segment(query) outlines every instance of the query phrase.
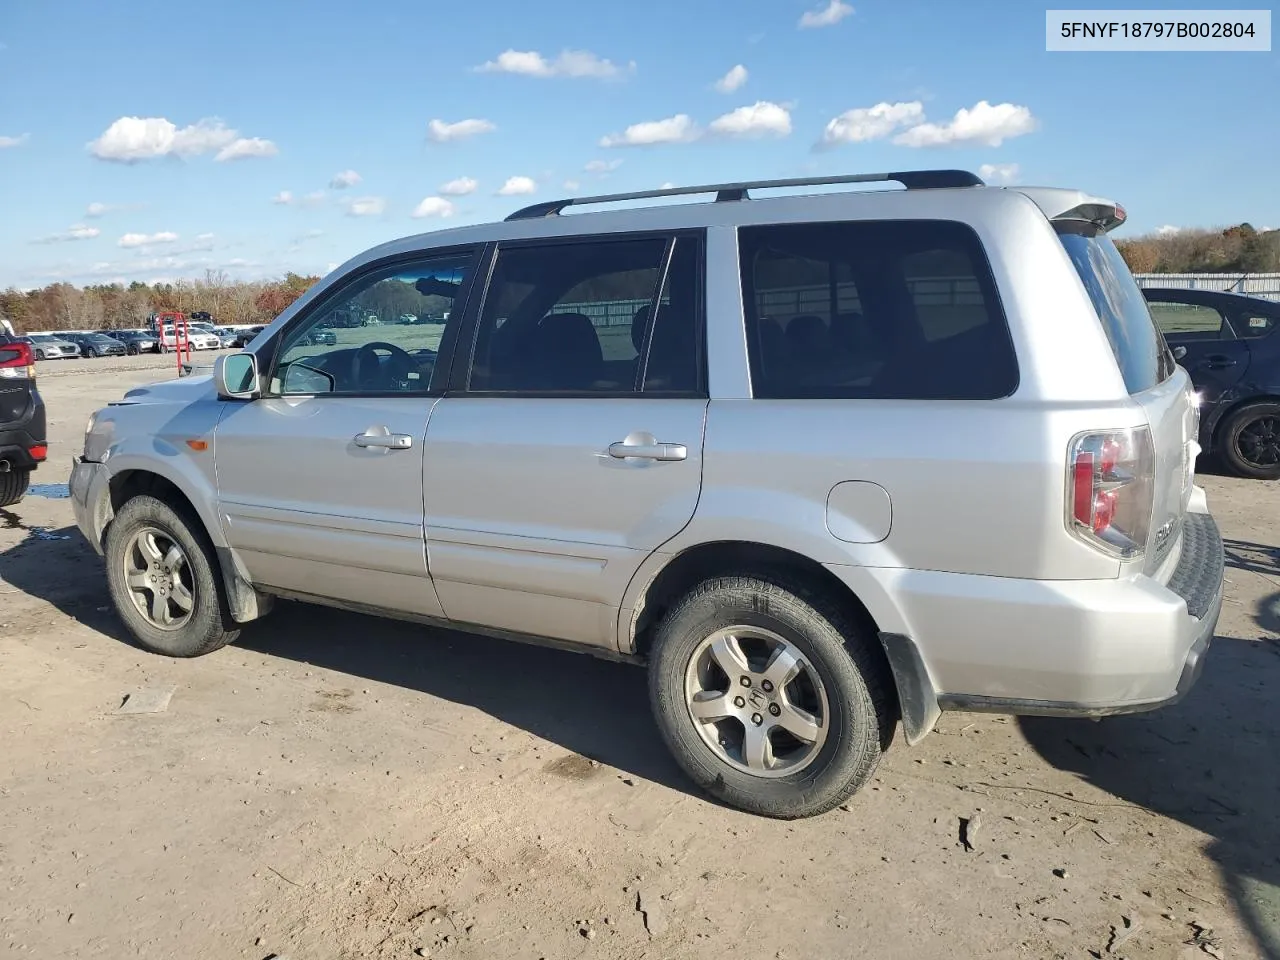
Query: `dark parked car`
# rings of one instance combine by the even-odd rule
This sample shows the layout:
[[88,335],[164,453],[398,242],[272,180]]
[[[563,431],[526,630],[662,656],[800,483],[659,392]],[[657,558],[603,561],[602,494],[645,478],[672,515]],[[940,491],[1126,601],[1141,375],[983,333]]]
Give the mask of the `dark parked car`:
[[128,355],[136,355],[142,353],[159,353],[159,344],[155,335],[149,333],[134,331],[115,331],[108,334],[114,339],[123,344]]
[[79,333],[67,334],[62,338],[77,344],[82,357],[122,356],[126,354],[126,347],[118,340],[103,333]]
[[309,332],[305,338],[305,342],[314,345],[337,345],[337,339],[336,333],[331,329],[325,328],[317,328]]
[[30,474],[47,457],[45,407],[36,387],[36,371],[34,354],[31,345],[0,331],[0,507],[7,507],[19,501],[27,490]]
[[265,328],[262,326],[256,326],[246,330],[240,331],[231,345],[236,348],[241,348],[246,346]]
[[1215,453],[1238,475],[1259,479],[1280,479],[1280,334],[1274,333],[1280,324],[1280,302],[1260,298],[1213,291],[1149,287],[1143,291],[1155,319],[1179,363],[1188,371],[1201,397],[1200,444],[1205,451]]

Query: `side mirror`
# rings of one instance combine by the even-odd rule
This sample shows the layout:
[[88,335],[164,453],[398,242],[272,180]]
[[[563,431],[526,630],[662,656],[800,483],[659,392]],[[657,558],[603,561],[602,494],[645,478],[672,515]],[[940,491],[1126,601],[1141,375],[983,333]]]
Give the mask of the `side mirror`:
[[247,352],[238,352],[217,357],[214,362],[213,377],[219,397],[225,399],[251,400],[260,395],[259,377],[255,354]]
[[1175,360],[1180,361],[1187,355],[1187,347],[1179,345],[1172,348],[1172,354]]

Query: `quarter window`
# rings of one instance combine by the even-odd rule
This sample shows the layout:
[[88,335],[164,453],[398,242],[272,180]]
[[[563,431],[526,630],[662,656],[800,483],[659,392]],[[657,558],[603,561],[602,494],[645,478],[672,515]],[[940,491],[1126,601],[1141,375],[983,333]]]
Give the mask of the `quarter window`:
[[463,306],[459,298],[472,268],[472,254],[462,253],[402,263],[377,270],[338,291],[286,333],[271,383],[272,393],[284,395],[397,393],[418,394],[430,391],[445,325],[461,320],[457,313]]
[[656,238],[600,240],[500,248],[479,320],[467,385],[470,391],[483,392],[627,394],[641,392],[685,392],[697,388],[697,242],[692,238]]
[[744,228],[738,233],[754,396],[778,398],[913,398],[991,399],[1006,396],[1016,388],[1018,375],[1014,351],[981,245],[973,231],[962,224],[942,221],[860,222],[783,225]]

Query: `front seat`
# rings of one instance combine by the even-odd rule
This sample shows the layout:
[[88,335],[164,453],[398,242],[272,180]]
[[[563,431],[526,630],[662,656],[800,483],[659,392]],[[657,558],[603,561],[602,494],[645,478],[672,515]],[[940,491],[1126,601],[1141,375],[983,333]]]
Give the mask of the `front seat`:
[[571,391],[590,390],[603,375],[603,354],[595,328],[587,316],[577,313],[553,313],[541,318],[530,340],[529,368],[534,389],[546,391]]

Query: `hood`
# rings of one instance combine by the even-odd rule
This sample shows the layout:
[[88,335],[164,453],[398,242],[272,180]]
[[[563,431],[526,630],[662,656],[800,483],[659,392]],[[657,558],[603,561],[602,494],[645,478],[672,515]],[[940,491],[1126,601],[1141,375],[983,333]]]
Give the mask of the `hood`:
[[215,393],[212,374],[183,377],[134,388],[126,392],[121,400],[117,404],[178,402],[183,403],[190,402],[206,395],[211,395]]

